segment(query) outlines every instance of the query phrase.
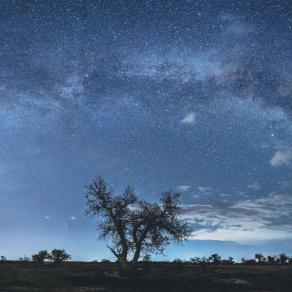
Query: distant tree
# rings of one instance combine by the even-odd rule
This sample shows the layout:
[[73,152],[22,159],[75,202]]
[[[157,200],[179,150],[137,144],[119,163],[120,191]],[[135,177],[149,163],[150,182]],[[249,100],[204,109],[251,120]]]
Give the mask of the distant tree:
[[203,258],[202,256],[201,262],[202,264],[206,264],[210,263],[210,257],[208,258],[204,256]]
[[191,257],[190,260],[191,263],[195,264],[199,264],[201,262],[201,258],[199,257]]
[[47,250],[42,250],[37,253],[38,254],[33,254],[32,257],[32,261],[38,264],[43,264],[46,259],[50,259],[50,255]]
[[66,253],[64,249],[53,249],[50,255],[48,255],[48,259],[52,259],[55,264],[59,264],[63,262],[71,259],[71,256],[67,253]]
[[254,256],[258,264],[263,264],[265,261],[265,257],[260,253],[256,253],[255,256]]
[[209,261],[213,264],[220,264],[221,262],[221,257],[216,253],[214,254],[213,254],[209,257]]
[[5,256],[1,255],[0,258],[1,263],[2,262],[6,262],[7,260],[7,258]]
[[285,253],[281,253],[280,255],[279,253],[278,259],[279,260],[277,260],[279,264],[284,265],[288,263],[289,258]]
[[234,264],[234,258],[232,257],[228,257],[228,263],[230,264]]
[[17,260],[23,262],[29,262],[31,260],[25,253],[24,257],[21,257]]
[[[171,192],[167,192],[163,193],[159,203],[151,203],[138,199],[132,187],[127,187],[121,195],[117,196],[113,195],[113,190],[108,188],[104,180],[100,176],[89,185],[86,195],[88,209],[87,210],[87,215],[99,216],[100,222],[99,227],[101,231],[100,238],[106,238],[110,239],[110,243],[108,247],[117,259],[122,270],[126,270],[131,267],[135,268],[142,253],[147,254],[154,252],[163,252],[165,246],[172,241],[182,241],[186,239],[190,233],[189,226],[178,218],[181,210],[178,204],[179,195]],[[128,256],[133,256],[130,260]]]
[[272,264],[276,264],[277,260],[274,256],[267,256],[267,264],[274,265]]
[[173,263],[182,263],[182,260],[178,258],[177,258],[173,260]]
[[220,262],[223,264],[231,265],[234,264],[234,260],[233,257],[229,257],[228,259],[225,259]]

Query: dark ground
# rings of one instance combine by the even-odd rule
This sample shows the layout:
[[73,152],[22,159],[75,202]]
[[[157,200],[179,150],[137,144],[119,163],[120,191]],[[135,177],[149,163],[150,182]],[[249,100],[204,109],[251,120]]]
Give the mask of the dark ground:
[[159,263],[140,264],[138,275],[129,278],[119,277],[117,273],[117,266],[112,263],[90,263],[70,262],[60,265],[56,265],[49,263],[42,265],[38,265],[28,262],[8,262],[0,264],[0,291],[68,291],[72,292],[77,291],[131,291],[140,292],[149,291],[153,292],[160,291],[230,291],[234,292],[239,291],[292,291],[292,266],[275,266],[259,265],[255,266],[239,265],[227,265],[217,266],[213,265],[203,266],[191,264]]

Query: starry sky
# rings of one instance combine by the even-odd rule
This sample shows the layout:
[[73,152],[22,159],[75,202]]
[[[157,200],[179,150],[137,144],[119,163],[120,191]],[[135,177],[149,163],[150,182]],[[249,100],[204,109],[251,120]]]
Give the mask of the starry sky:
[[85,188],[95,176],[102,175],[118,193],[129,184],[134,186],[139,197],[155,202],[162,192],[170,189],[181,193],[182,217],[190,222],[193,228],[192,239],[182,245],[171,245],[166,251],[166,257],[156,256],[157,259],[189,258],[193,256],[207,256],[215,252],[238,259],[251,256],[256,252],[271,254],[283,252],[292,254],[292,4],[290,0],[240,1],[183,0],[179,1],[89,0],[78,1],[50,0],[0,0],[0,243],[0,253],[11,259],[30,254],[40,249],[65,248],[76,260],[113,259],[104,242],[98,240],[95,221],[85,216]]

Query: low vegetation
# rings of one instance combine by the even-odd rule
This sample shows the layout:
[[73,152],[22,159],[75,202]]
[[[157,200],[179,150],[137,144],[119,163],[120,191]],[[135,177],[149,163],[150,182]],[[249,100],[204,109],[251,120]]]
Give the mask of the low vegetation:
[[30,260],[31,261],[3,261],[0,265],[0,292],[13,291],[41,292],[43,291],[60,292],[64,291],[73,292],[78,291],[89,292],[95,291],[144,292],[148,291],[155,292],[168,291],[172,292],[177,291],[233,291],[272,291],[276,292],[283,291],[291,292],[292,282],[292,265],[286,264],[273,264],[275,265],[253,263],[252,265],[246,264],[226,264],[226,262],[217,263],[211,262],[206,262],[193,263],[189,261],[184,261],[178,260],[171,262],[162,262],[142,261],[138,262],[136,271],[126,275],[119,274],[119,264],[107,261],[99,262],[78,262],[70,261],[59,264],[55,264],[51,261],[45,260],[42,264],[38,264]]
[[[236,262],[233,257],[229,257],[226,259],[222,259],[221,256],[216,253],[206,257],[192,257],[188,260],[175,259],[171,262],[176,264],[177,266],[181,264],[194,265],[238,265],[276,265],[274,266],[284,265],[282,266],[292,265],[292,256],[289,256],[284,253],[274,256],[269,255],[265,256],[257,252],[252,259],[248,259],[242,258],[240,262]],[[37,264],[51,263],[58,264],[64,263],[66,261],[71,260],[71,256],[63,249],[53,249],[50,254],[47,250],[41,250],[37,253],[32,255],[31,258],[26,256],[18,258],[18,262],[31,262]],[[150,255],[145,255],[138,263],[142,264],[149,263],[159,264],[160,263],[172,263],[169,261],[165,261],[159,262],[151,261]],[[97,263],[115,263],[119,264],[118,261],[113,262],[108,259],[102,259],[91,261]],[[0,262],[5,263],[14,261],[8,260],[3,254],[0,258]]]

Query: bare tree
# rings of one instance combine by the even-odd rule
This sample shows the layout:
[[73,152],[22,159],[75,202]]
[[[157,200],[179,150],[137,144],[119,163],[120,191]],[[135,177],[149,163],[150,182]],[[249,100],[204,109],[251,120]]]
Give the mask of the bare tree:
[[108,188],[104,180],[100,176],[91,183],[86,192],[87,206],[87,215],[99,216],[99,221],[100,238],[105,239],[110,239],[110,243],[108,247],[114,255],[123,270],[136,266],[141,254],[147,254],[155,252],[163,252],[165,246],[173,240],[179,242],[187,239],[190,233],[190,229],[186,222],[179,219],[180,209],[178,202],[179,194],[168,192],[163,193],[159,203],[152,203],[142,200],[138,200],[133,188],[128,186],[121,195],[115,196],[112,189]]

